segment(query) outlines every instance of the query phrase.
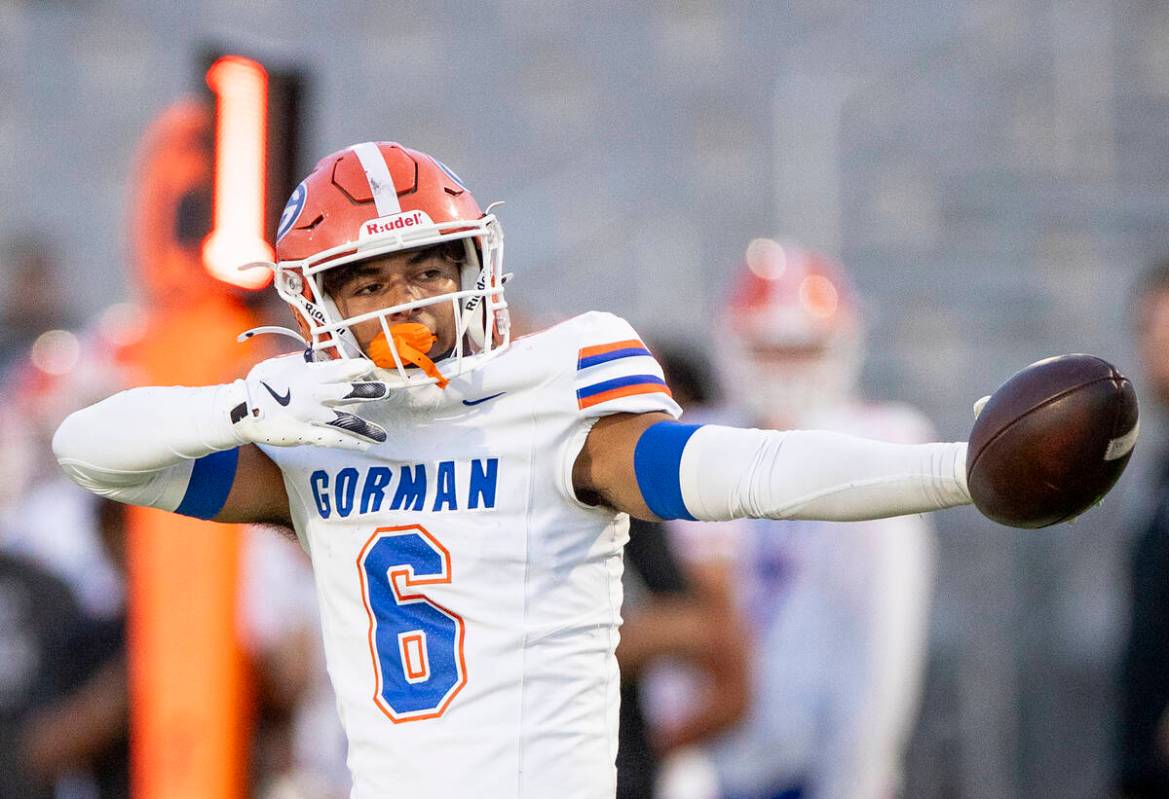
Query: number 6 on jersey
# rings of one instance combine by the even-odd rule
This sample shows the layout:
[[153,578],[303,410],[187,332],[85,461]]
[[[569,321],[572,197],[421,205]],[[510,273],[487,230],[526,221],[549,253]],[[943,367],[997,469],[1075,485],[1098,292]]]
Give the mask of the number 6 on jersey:
[[451,583],[450,553],[427,530],[418,525],[378,528],[366,543],[356,560],[364,602],[370,621],[369,641],[376,679],[374,702],[395,723],[440,717],[467,681],[464,654],[464,620],[415,589],[426,586]]

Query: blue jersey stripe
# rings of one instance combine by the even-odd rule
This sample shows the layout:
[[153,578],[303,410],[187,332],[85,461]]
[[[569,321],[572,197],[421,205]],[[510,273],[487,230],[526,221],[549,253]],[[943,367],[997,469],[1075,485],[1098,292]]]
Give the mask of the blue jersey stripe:
[[203,519],[211,519],[223,508],[235,478],[238,462],[238,449],[231,449],[210,454],[196,460],[185,495],[175,512],[180,514]]
[[611,379],[576,390],[578,400],[582,399],[614,389],[632,385],[647,384],[667,385],[663,379],[653,375],[631,375]]
[[690,438],[701,425],[691,425],[670,421],[663,421],[648,427],[641,435],[636,445],[634,462],[636,478],[645,503],[654,514],[663,519],[675,519],[696,520],[684,504],[680,482],[680,463],[683,452]]
[[623,358],[641,356],[651,356],[651,353],[645,347],[639,348],[627,348],[591,356],[583,357],[578,360],[578,370]]

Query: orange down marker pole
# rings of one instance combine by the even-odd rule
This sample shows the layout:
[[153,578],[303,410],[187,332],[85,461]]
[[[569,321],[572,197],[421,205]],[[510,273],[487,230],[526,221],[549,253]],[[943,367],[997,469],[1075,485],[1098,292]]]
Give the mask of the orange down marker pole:
[[[263,239],[266,75],[256,62],[228,56],[213,65],[207,80],[217,96],[217,115],[202,101],[183,102],[166,112],[149,130],[140,159],[134,213],[134,256],[149,316],[147,333],[130,354],[140,368],[142,383],[160,385],[224,383],[242,375],[261,355],[254,346],[237,345],[234,335],[258,323],[239,289],[257,288],[269,278],[228,268],[272,254]],[[128,545],[132,782],[134,799],[235,799],[246,795],[252,705],[237,621],[241,529],[145,509],[133,509]],[[231,193],[230,215],[223,215],[225,194],[211,199],[211,235],[205,215],[213,188]]]

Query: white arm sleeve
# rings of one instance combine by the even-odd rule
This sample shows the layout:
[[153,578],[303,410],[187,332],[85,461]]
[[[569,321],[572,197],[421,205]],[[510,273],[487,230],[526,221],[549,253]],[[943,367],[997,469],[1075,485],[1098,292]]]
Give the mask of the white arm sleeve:
[[192,473],[194,460],[218,451],[236,448],[244,443],[235,435],[229,411],[247,398],[241,381],[231,384],[196,388],[182,387],[156,387],[129,389],[68,416],[53,436],[53,452],[66,474],[81,486],[97,494],[124,503],[176,510],[182,501]]
[[925,512],[970,503],[965,471],[966,443],[892,444],[823,431],[770,431],[707,425],[696,429],[682,452],[679,471],[682,498],[691,515],[705,522],[744,517],[854,521]]

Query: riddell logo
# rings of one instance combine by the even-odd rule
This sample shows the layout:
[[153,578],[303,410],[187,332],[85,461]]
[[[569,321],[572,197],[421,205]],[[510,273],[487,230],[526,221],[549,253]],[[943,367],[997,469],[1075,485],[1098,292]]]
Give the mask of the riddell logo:
[[364,223],[361,229],[361,239],[383,235],[416,227],[432,224],[431,220],[425,212],[419,211],[411,211],[383,217]]

